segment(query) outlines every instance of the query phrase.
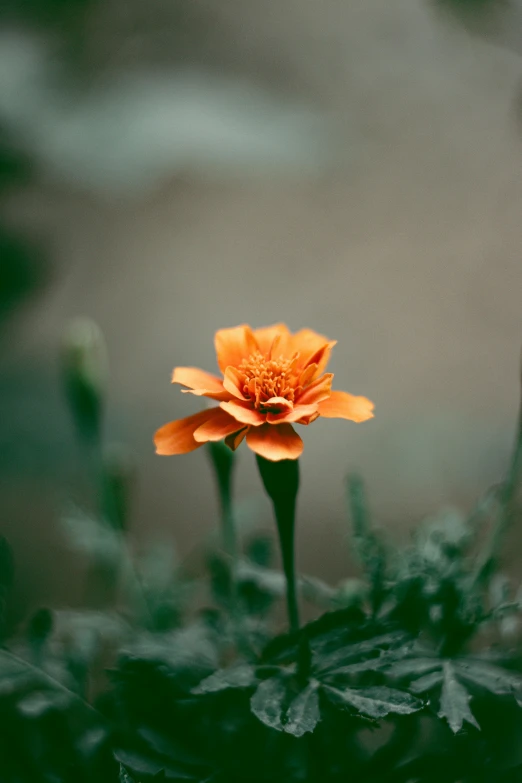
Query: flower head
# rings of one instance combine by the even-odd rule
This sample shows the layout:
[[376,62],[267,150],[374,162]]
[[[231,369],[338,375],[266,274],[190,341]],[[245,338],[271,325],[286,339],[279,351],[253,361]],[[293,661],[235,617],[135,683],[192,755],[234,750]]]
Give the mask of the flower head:
[[291,424],[308,425],[320,416],[362,422],[373,417],[374,404],[366,398],[331,389],[333,373],[324,373],[334,342],[306,328],[293,335],[283,323],[255,330],[246,325],[218,331],[214,337],[218,365],[223,375],[222,379],[194,367],[176,367],[171,380],[185,387],[182,391],[218,401],[219,405],[183,419],[167,423],[154,434],[157,454],[168,455],[187,453],[210,441],[223,440],[234,451],[244,438],[252,451],[269,460],[297,459],[303,450],[303,442]]

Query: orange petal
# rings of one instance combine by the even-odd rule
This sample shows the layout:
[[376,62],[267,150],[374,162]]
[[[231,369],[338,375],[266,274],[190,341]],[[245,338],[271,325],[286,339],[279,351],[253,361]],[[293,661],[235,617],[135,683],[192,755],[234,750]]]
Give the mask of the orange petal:
[[363,422],[373,417],[374,404],[369,400],[362,396],[355,396],[343,391],[332,391],[330,397],[324,400],[318,404],[317,409],[320,415],[329,418],[344,418],[358,423]]
[[237,432],[241,427],[237,420],[220,408],[214,408],[211,410],[212,416],[208,418],[206,422],[196,429],[194,433],[194,440],[199,443],[203,443],[209,441],[217,441],[221,440],[227,436]]
[[247,444],[255,453],[271,461],[279,461],[285,459],[297,459],[303,451],[303,442],[290,424],[285,423],[277,426],[273,426],[266,424],[260,427],[250,429],[246,435]]
[[263,409],[272,412],[276,413],[287,412],[294,408],[293,402],[282,397],[272,397],[262,403]]
[[271,326],[254,330],[254,336],[260,352],[264,355],[268,356],[275,339],[278,338],[278,345],[282,339],[284,343],[290,336],[289,328],[283,323],[279,323]]
[[222,409],[235,418],[237,422],[257,427],[264,423],[266,419],[266,415],[261,413],[253,407],[250,402],[243,402],[236,400],[228,402],[222,402],[220,406]]
[[225,369],[223,384],[225,390],[229,392],[229,399],[231,395],[239,399],[244,400],[246,399],[242,391],[243,381],[243,377],[234,367],[230,366]]
[[318,367],[317,364],[308,364],[302,371],[299,377],[298,382],[298,386],[306,387],[312,382],[313,378],[317,375],[317,371]]
[[311,357],[306,360],[306,366],[311,365],[316,365],[317,367],[316,371],[313,377],[316,377],[322,373],[326,367],[330,358],[332,348],[336,345],[337,341],[331,341],[321,346]]
[[303,405],[316,404],[330,397],[331,393],[331,385],[333,377],[332,372],[324,375],[306,387],[302,393],[298,398],[298,404]]
[[299,421],[301,418],[310,416],[317,412],[317,404],[305,405],[298,404],[291,410],[281,413],[267,413],[266,417],[266,421],[272,425],[287,422],[287,423]]
[[225,438],[225,443],[231,450],[235,451],[241,443],[245,437],[250,427],[244,427],[244,428],[230,435]]
[[314,354],[324,346],[331,342],[328,338],[309,329],[303,329],[291,335],[290,346],[292,353],[298,351],[300,355],[300,366],[305,366]]
[[156,453],[162,455],[175,455],[188,453],[200,447],[202,443],[196,442],[193,436],[196,429],[206,422],[218,408],[212,408],[200,412],[188,417],[168,423],[156,431],[154,437],[154,441],[156,448]]
[[174,369],[172,377],[172,383],[177,383],[190,388],[182,390],[182,391],[200,396],[204,396],[220,400],[229,400],[231,395],[225,390],[221,379],[198,368],[190,367],[178,367]]
[[223,373],[228,366],[237,367],[244,360],[257,350],[257,344],[250,326],[244,324],[237,327],[220,330],[215,334],[215,346],[218,364]]
[[298,420],[297,423],[308,426],[310,424],[318,418],[320,414],[316,411],[312,415],[306,416]]

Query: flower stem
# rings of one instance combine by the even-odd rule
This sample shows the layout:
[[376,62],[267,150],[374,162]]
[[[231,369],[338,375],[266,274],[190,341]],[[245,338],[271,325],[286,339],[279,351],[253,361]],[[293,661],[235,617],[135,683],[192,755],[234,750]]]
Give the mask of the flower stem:
[[283,460],[275,462],[267,460],[256,454],[258,467],[264,487],[272,502],[278,531],[283,566],[286,582],[286,593],[289,627],[291,632],[297,631],[299,627],[299,616],[296,581],[294,543],[296,502],[299,485],[299,465],[297,460]]

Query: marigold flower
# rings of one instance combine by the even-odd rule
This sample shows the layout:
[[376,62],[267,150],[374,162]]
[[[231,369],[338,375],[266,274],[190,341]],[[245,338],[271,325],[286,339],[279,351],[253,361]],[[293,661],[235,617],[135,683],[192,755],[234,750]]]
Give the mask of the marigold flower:
[[253,330],[247,325],[220,330],[214,335],[218,366],[223,374],[223,379],[195,367],[178,367],[173,370],[172,382],[187,387],[181,391],[219,401],[219,405],[165,425],[155,433],[154,440],[157,454],[168,455],[188,453],[210,441],[223,440],[234,451],[244,438],[252,451],[269,460],[297,459],[303,450],[303,442],[291,424],[308,425],[319,417],[347,419],[356,422],[363,422],[373,417],[374,404],[364,397],[330,389],[334,374],[324,372],[335,343],[307,328],[292,334],[284,324],[277,324],[269,327]]

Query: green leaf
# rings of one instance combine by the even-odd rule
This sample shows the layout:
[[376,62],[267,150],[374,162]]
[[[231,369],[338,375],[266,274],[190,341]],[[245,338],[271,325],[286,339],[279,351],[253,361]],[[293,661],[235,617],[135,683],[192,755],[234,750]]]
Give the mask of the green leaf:
[[280,731],[284,731],[283,716],[283,711],[287,697],[287,691],[285,679],[279,675],[268,679],[261,682],[251,699],[250,704],[252,713],[262,722],[269,727]]
[[443,665],[443,685],[440,700],[440,704],[439,717],[446,719],[452,731],[456,733],[461,730],[465,721],[480,730],[480,726],[470,710],[469,703],[471,696],[461,683],[458,681],[454,667],[451,661],[445,661]]
[[417,658],[406,658],[393,664],[387,669],[386,674],[390,679],[411,679],[412,677],[426,674],[439,668],[441,664],[440,659],[433,657],[419,657]]
[[334,703],[358,712],[362,715],[374,719],[386,717],[389,713],[406,715],[419,711],[424,707],[422,702],[406,692],[390,688],[386,686],[376,686],[364,688],[340,690],[331,686],[323,686],[325,692]]
[[265,533],[255,533],[247,543],[245,549],[246,557],[253,563],[259,566],[268,567],[272,563],[274,555],[273,548],[274,550],[272,537]]
[[127,529],[131,495],[135,481],[136,467],[132,453],[125,447],[119,444],[112,444],[104,450],[102,457],[102,504],[104,516],[114,529],[123,531]]
[[522,689],[522,676],[485,662],[470,660],[466,661],[455,661],[453,665],[458,676],[486,689],[495,694],[500,695],[514,693],[519,693]]
[[76,506],[71,506],[62,520],[63,527],[72,547],[99,562],[117,568],[123,556],[123,541],[120,533]]
[[122,764],[120,762],[119,779],[120,783],[135,783],[134,778],[131,777],[131,776]]
[[65,709],[70,703],[70,699],[64,694],[58,691],[43,691],[34,689],[29,693],[18,701],[17,708],[20,713],[24,716],[32,719],[41,717],[49,713]]
[[213,693],[232,688],[247,688],[253,686],[257,681],[255,671],[252,666],[245,664],[239,664],[239,665],[226,669],[219,670],[203,680],[199,685],[192,689],[192,693],[197,694],[202,694]]
[[[154,758],[132,750],[126,750],[119,748],[114,753],[115,758],[123,766],[126,773],[131,768],[133,775],[145,776],[149,777],[154,776],[160,776],[163,771],[167,777],[177,780],[199,780],[199,776],[196,776],[190,772],[175,764],[160,758]],[[131,783],[139,783],[131,778]]]
[[382,604],[386,592],[384,585],[387,566],[387,555],[385,547],[379,536],[372,527],[371,520],[364,484],[361,478],[355,474],[350,474],[347,481],[348,498],[353,531],[353,537],[355,549],[371,584],[370,594],[373,614],[375,614]]
[[103,335],[96,323],[87,318],[77,318],[70,324],[64,337],[62,356],[62,370],[64,385],[75,423],[81,436],[89,442],[100,439],[102,420],[108,374],[108,362],[107,351]]
[[308,732],[312,732],[320,719],[320,714],[318,692],[319,683],[313,679],[296,695],[296,681],[288,675],[279,675],[262,681],[251,699],[251,709],[254,715],[266,725],[274,729],[299,737]]
[[321,654],[317,654],[317,662],[314,667],[314,671],[324,673],[337,671],[341,668],[368,659],[376,659],[384,652],[386,652],[404,643],[405,637],[403,631],[399,631],[374,636],[358,642],[337,647],[333,652],[327,655]]
[[318,682],[312,681],[307,686],[291,703],[287,711],[283,728],[285,732],[291,734],[296,737],[300,737],[309,732],[313,732],[320,719],[320,715],[318,691]]
[[39,672],[24,661],[6,651],[0,650],[0,697],[5,697],[30,684],[35,685],[40,683]]
[[427,692],[442,684],[443,680],[443,675],[442,668],[433,672],[429,673],[410,683],[409,690],[415,694],[419,694]]
[[53,630],[53,613],[48,608],[41,608],[32,615],[29,625],[28,632],[29,639],[31,644],[37,646],[43,646]]

